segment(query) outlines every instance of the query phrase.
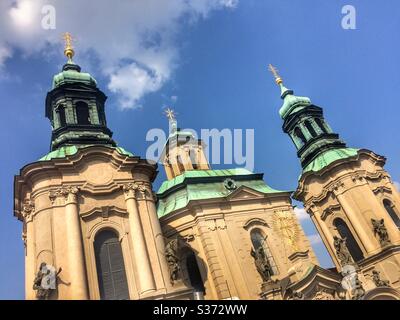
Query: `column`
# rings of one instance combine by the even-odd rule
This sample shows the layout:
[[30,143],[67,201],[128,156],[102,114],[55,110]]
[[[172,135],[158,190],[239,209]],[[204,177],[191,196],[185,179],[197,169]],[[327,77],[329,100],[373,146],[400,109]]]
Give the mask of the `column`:
[[24,218],[25,228],[23,236],[24,241],[26,246],[25,265],[25,296],[27,300],[35,300],[35,292],[33,289],[33,284],[36,270],[35,269],[35,251],[34,228],[33,221],[34,205],[32,201],[26,200],[23,207],[22,214]]
[[70,285],[69,287],[71,299],[78,300],[88,300],[88,294],[85,263],[82,240],[80,221],[77,198],[78,188],[74,187],[69,187],[64,190],[65,200],[65,219],[67,234],[68,260],[70,280]]
[[312,214],[311,218],[314,222],[323,240],[325,240],[325,244],[327,248],[329,253],[332,257],[332,259],[336,260],[337,266],[340,266],[340,264],[337,260],[336,255],[336,251],[333,244],[333,236],[330,231],[327,225],[326,226],[326,222],[321,219],[321,214],[318,209],[316,205],[311,205],[309,210]]
[[344,195],[335,192],[335,195],[339,203],[342,207],[347,217],[353,228],[357,234],[361,243],[365,249],[368,254],[374,251],[377,247],[371,239],[371,229],[365,230],[360,222],[362,221],[362,217],[358,217],[357,214],[353,210],[353,209],[348,203]]
[[131,236],[134,257],[137,268],[140,291],[139,296],[156,290],[155,282],[153,276],[144,235],[139,215],[136,199],[136,190],[138,189],[138,185],[134,183],[129,183],[123,186],[127,210],[129,217],[130,234]]
[[169,268],[165,256],[165,243],[159,219],[158,218],[155,203],[156,199],[151,190],[151,186],[147,189],[143,187],[142,192],[143,199],[146,203],[147,208],[150,221],[153,231],[157,253],[159,262],[160,262],[161,270],[163,276],[164,284],[167,288],[171,286],[169,278],[170,276]]

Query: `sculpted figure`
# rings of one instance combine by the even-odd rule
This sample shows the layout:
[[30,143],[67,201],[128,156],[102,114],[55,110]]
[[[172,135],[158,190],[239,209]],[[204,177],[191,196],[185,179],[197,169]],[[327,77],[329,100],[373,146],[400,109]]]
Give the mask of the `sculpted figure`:
[[380,272],[376,270],[373,270],[372,273],[372,279],[376,286],[379,287],[387,287],[389,286],[389,282],[390,281],[381,279],[380,274]]
[[354,263],[346,244],[346,238],[342,239],[338,236],[334,236],[334,245],[336,252],[337,255],[342,266]]
[[388,233],[384,223],[384,219],[379,220],[371,219],[372,224],[375,236],[378,235],[380,243],[383,246],[389,245],[390,243],[390,241]]
[[56,290],[57,278],[62,269],[60,267],[57,273],[53,272],[46,263],[42,262],[40,265],[39,270],[34,278],[33,289],[36,290],[36,298],[40,300],[47,300],[53,291]]
[[259,246],[261,247],[257,248],[254,252],[254,249],[251,250],[251,254],[254,259],[254,260],[257,270],[261,276],[264,282],[270,281],[273,274],[272,268],[264,251],[263,247]]
[[176,239],[172,240],[166,245],[165,254],[166,259],[169,266],[170,272],[170,280],[172,284],[178,279],[178,275],[180,270],[179,259],[177,255],[178,247],[178,241],[179,240]]

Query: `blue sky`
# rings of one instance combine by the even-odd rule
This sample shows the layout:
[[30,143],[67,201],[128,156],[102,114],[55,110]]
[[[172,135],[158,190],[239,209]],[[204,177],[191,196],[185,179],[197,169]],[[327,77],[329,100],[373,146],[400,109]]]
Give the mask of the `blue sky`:
[[[26,164],[38,159],[49,151],[51,127],[44,115],[45,96],[51,85],[52,76],[59,71],[64,61],[60,44],[61,32],[70,31],[77,37],[75,61],[86,71],[90,71],[109,98],[107,106],[108,124],[119,144],[137,155],[144,156],[150,143],[144,140],[150,128],[168,128],[162,109],[171,104],[178,112],[180,126],[199,130],[203,128],[255,129],[255,172],[264,172],[266,183],[277,189],[294,190],[301,170],[294,146],[281,129],[282,123],[278,113],[281,102],[278,89],[267,69],[267,64],[272,63],[278,67],[287,86],[295,90],[296,94],[308,96],[316,104],[324,108],[325,117],[331,126],[349,146],[369,149],[388,158],[386,168],[396,182],[400,180],[398,130],[399,107],[395,96],[400,84],[400,48],[398,37],[400,26],[400,3],[395,0],[380,1],[260,0],[196,0],[190,6],[184,1],[148,1],[149,6],[136,3],[130,12],[128,2],[122,1],[125,12],[117,12],[104,23],[104,14],[110,14],[105,1],[96,1],[99,11],[87,20],[88,8],[94,5],[93,1],[68,5],[59,1],[35,1],[42,4],[52,3],[57,10],[57,29],[49,31],[37,29],[37,7],[28,5],[29,0],[12,1],[5,0],[0,6],[0,36],[0,96],[1,100],[0,134],[2,141],[0,181],[0,299],[22,299],[24,295],[24,256],[20,222],[13,217],[13,177]],[[356,8],[357,30],[345,30],[341,27],[342,7],[349,3]],[[313,236],[315,249],[323,266],[332,265],[322,246]],[[309,220],[301,220],[307,234],[316,234]],[[156,190],[165,177],[161,166],[155,185]],[[86,15],[84,20],[77,13]]]

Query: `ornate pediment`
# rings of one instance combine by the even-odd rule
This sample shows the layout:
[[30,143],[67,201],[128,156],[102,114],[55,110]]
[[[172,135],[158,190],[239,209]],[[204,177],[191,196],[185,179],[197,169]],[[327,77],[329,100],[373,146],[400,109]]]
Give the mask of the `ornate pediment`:
[[231,200],[239,200],[256,199],[260,199],[264,198],[264,194],[247,187],[243,186],[241,186],[230,194],[229,194],[228,198]]
[[97,207],[93,208],[88,211],[80,213],[80,217],[81,216],[83,220],[87,220],[92,219],[97,217],[101,217],[103,220],[107,220],[110,215],[114,215],[114,214],[122,216],[127,214],[127,210],[114,206],[100,206],[102,207]]
[[264,226],[269,227],[269,226],[266,221],[260,218],[253,218],[246,221],[246,222],[243,226],[243,227],[245,230],[249,230],[251,227],[256,226]]
[[324,220],[326,220],[327,217],[332,214],[336,211],[339,211],[341,208],[342,207],[338,204],[333,204],[335,205],[331,205],[324,210],[321,215],[321,219]]

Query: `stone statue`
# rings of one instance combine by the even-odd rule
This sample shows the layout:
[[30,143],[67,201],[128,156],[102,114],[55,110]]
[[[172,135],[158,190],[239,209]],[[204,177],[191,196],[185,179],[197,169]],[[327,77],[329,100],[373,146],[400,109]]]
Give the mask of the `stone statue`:
[[350,264],[354,264],[354,262],[348,249],[346,243],[346,238],[342,239],[338,236],[334,236],[334,245],[336,252],[337,255],[342,266],[348,265]]
[[379,287],[389,287],[389,281],[387,280],[382,280],[380,277],[380,272],[376,270],[373,270],[372,273],[372,279],[376,286]]
[[380,244],[383,246],[386,246],[390,244],[390,241],[388,233],[384,223],[384,219],[377,220],[373,219],[371,219],[372,224],[375,236],[378,235]]
[[253,247],[251,250],[251,255],[254,259],[254,260],[257,270],[261,276],[264,282],[270,281],[273,274],[272,268],[270,264],[262,246],[261,246],[254,251]]
[[165,255],[170,271],[170,280],[172,285],[176,281],[177,281],[180,269],[179,260],[178,255],[177,257],[178,245],[178,239],[174,239],[167,243],[165,251]]
[[357,275],[356,275],[354,280],[354,284],[353,288],[351,292],[352,296],[352,300],[359,300],[363,298],[365,294],[365,291]]
[[48,299],[53,291],[56,290],[56,284],[58,276],[63,269],[59,268],[58,272],[52,274],[51,266],[49,266],[45,263],[43,261],[40,265],[39,270],[36,275],[34,281],[33,286],[33,290],[36,290],[36,298],[40,300],[48,300]]

